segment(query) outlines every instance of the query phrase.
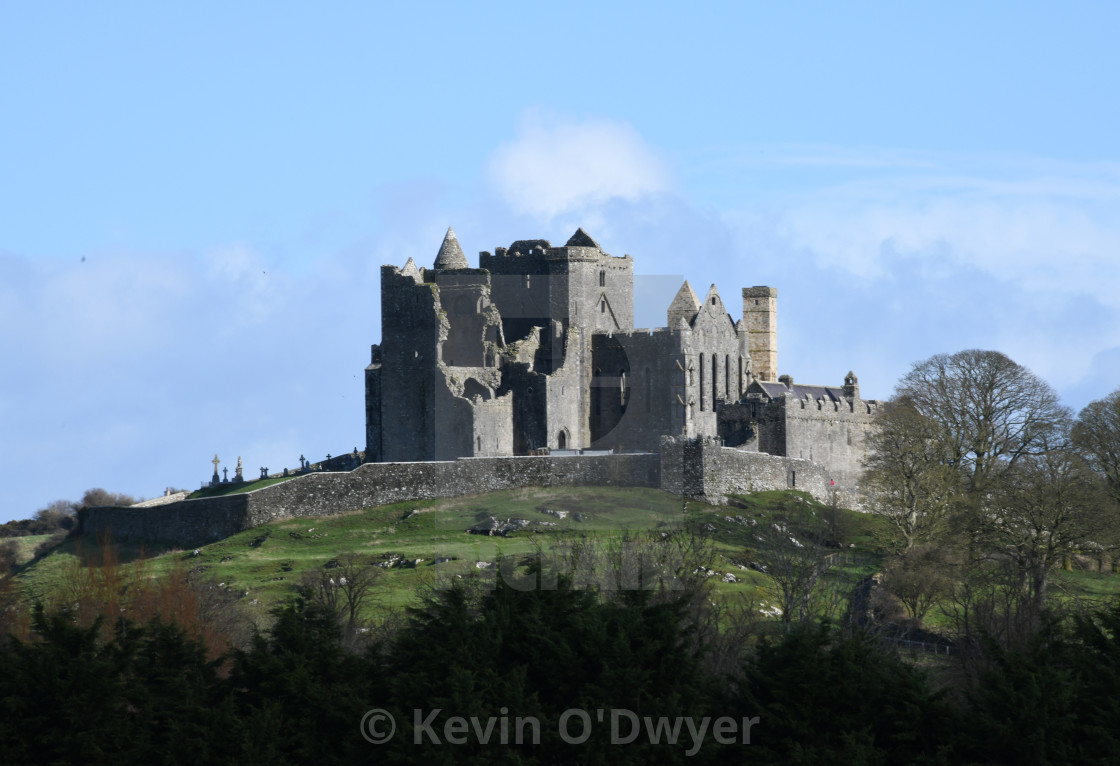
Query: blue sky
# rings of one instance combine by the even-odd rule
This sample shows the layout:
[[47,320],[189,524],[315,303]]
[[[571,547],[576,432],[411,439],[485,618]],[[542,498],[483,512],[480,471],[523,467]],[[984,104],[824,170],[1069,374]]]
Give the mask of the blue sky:
[[[468,257],[524,237],[562,242],[581,224],[613,255],[632,254],[639,275],[684,275],[700,293],[714,282],[732,306],[741,286],[765,284],[779,289],[779,368],[803,382],[836,384],[852,368],[866,397],[886,398],[909,365],[932,354],[977,347],[1002,350],[1049,381],[1075,410],[1120,386],[1120,164],[1115,3],[807,3],[329,4],[0,4],[0,520],[16,518],[95,486],[147,497],[207,480],[215,452],[230,466],[242,455],[249,475],[364,446],[362,369],[379,334],[379,267],[433,260],[447,225],[454,225]],[[664,304],[638,308],[639,323],[663,323]]]

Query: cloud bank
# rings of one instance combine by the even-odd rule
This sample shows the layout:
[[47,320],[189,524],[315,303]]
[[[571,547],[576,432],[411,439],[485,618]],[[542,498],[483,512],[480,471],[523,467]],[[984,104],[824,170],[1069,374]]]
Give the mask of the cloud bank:
[[508,205],[516,212],[549,220],[566,213],[596,206],[615,198],[632,201],[669,190],[672,185],[672,173],[668,162],[627,123],[603,119],[576,122],[560,120],[546,121],[542,114],[530,113],[523,118],[516,138],[493,151],[488,168],[490,181]]

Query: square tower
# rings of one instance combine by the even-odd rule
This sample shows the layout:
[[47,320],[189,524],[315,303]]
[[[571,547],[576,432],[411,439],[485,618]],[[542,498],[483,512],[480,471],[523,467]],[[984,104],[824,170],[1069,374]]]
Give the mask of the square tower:
[[743,307],[743,319],[748,335],[748,344],[754,377],[764,381],[775,381],[777,377],[777,339],[776,308],[777,288],[762,286],[755,286],[742,289]]

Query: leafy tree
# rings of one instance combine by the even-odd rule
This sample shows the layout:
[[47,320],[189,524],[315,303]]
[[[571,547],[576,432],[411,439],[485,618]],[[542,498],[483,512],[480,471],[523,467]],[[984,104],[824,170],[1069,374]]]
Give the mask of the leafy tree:
[[1046,603],[1050,571],[1065,558],[1082,549],[1100,545],[1116,538],[1116,517],[1105,507],[1096,481],[1082,458],[1071,450],[1067,441],[1037,455],[1026,456],[1000,475],[999,481],[990,488],[987,507],[971,517],[972,535],[979,549],[1013,564],[1020,592],[1036,614],[1040,614]]
[[1104,478],[1115,502],[1120,503],[1120,388],[1102,399],[1094,401],[1081,410],[1073,427],[1072,436],[1075,444],[1086,458],[1093,470]]
[[764,642],[745,664],[745,676],[731,706],[736,713],[761,718],[749,752],[751,762],[817,764],[950,763],[958,718],[952,707],[932,688],[924,672],[887,652],[871,637],[861,632],[847,638],[828,625],[801,625],[776,643]]

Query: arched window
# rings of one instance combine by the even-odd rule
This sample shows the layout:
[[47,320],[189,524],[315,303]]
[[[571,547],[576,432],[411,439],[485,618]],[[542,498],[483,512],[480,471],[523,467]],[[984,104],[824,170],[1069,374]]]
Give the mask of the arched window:
[[725,377],[724,381],[725,383],[725,399],[729,401],[731,400],[730,387],[730,382],[731,378],[730,371],[730,356],[725,355],[724,359]]
[[558,449],[566,449],[567,445],[567,436],[563,429],[558,434],[557,439]]
[[711,382],[712,388],[711,397],[712,409],[715,410],[716,402],[718,394],[718,358],[716,354],[712,354],[712,378]]
[[705,409],[704,386],[704,354],[699,354],[699,383],[700,405],[700,410],[702,413]]

